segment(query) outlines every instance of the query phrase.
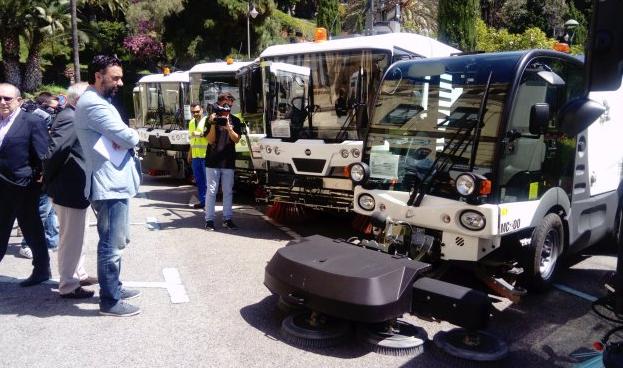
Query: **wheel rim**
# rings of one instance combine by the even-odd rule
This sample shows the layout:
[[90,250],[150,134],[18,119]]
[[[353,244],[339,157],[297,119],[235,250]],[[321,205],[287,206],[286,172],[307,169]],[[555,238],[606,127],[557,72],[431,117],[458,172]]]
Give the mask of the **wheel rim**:
[[560,249],[560,236],[559,232],[555,229],[550,229],[547,234],[545,239],[541,253],[539,269],[542,279],[547,280],[552,274],[556,264]]

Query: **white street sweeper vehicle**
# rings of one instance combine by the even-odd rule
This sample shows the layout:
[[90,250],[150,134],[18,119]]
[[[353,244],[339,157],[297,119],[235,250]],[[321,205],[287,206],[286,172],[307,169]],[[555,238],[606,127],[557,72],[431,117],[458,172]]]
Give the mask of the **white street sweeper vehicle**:
[[[623,132],[623,110],[614,102],[623,100],[623,91],[593,93],[586,99],[583,63],[570,55],[544,50],[468,55],[398,62],[390,67],[383,80],[363,152],[363,161],[350,165],[350,174],[355,184],[355,211],[371,215],[379,236],[373,240],[334,240],[318,235],[301,239],[277,251],[265,269],[264,284],[279,297],[282,306],[303,308],[303,312],[285,317],[281,329],[286,341],[303,346],[327,346],[347,339],[354,324],[358,338],[375,351],[396,354],[419,354],[427,337],[423,331],[398,319],[405,313],[450,322],[462,328],[435,334],[436,347],[457,358],[492,362],[502,360],[508,351],[507,345],[484,330],[490,315],[491,303],[486,293],[436,279],[428,272],[444,261],[482,266],[492,272],[518,274],[527,287],[541,288],[550,283],[562,252],[590,245],[610,234],[620,239],[622,216],[621,188],[623,145],[616,143]],[[506,295],[517,295],[517,288],[502,279],[498,290],[509,284]]]
[[[241,100],[238,74],[242,69],[250,66],[251,62],[239,62],[229,59],[225,62],[214,62],[197,64],[190,69],[190,90],[191,102],[198,102],[208,115],[212,110],[212,105],[216,103],[219,93],[230,92],[236,100],[232,108],[232,113],[241,118],[241,107],[245,103]],[[246,185],[255,181],[253,156],[248,139],[256,141],[264,135],[263,125],[255,120],[245,121],[247,134],[236,144],[235,179],[237,185]],[[255,165],[262,166],[258,160],[259,153],[256,153]],[[249,84],[250,80],[245,80],[241,82]]]
[[[372,215],[384,232],[375,246],[390,253],[396,252],[431,263],[446,261],[476,266],[477,273],[498,292],[513,299],[530,289],[543,289],[551,283],[563,253],[583,249],[610,235],[621,238],[622,205],[621,196],[623,146],[620,142],[623,132],[623,91],[589,93],[588,97],[594,101],[572,116],[561,116],[560,110],[565,104],[585,96],[584,64],[575,57],[551,51],[533,51],[470,55],[395,63],[384,78],[366,139],[363,162],[351,165],[350,175],[356,185],[354,209],[357,213]],[[588,128],[577,131],[579,123]]]
[[279,45],[268,47],[260,54],[260,64],[263,71],[264,99],[266,137],[260,140],[261,156],[267,162],[266,203],[286,203],[324,209],[347,211],[352,208],[353,188],[346,169],[353,163],[361,160],[364,133],[367,127],[369,114],[383,74],[392,62],[397,60],[450,55],[459,51],[428,37],[400,32],[377,35]]
[[141,78],[134,89],[135,127],[139,135],[139,154],[142,159],[142,168],[145,173],[152,175],[169,175],[175,178],[187,178],[190,174],[190,168],[186,161],[186,157],[189,147],[187,128],[189,118],[189,72],[175,72],[173,73],[148,75]]

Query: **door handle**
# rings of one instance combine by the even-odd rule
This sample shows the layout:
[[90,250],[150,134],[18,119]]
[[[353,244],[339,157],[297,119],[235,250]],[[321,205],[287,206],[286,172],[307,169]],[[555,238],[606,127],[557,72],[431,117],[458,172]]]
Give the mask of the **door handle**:
[[593,171],[590,176],[590,185],[593,185],[597,180],[597,178],[595,172]]

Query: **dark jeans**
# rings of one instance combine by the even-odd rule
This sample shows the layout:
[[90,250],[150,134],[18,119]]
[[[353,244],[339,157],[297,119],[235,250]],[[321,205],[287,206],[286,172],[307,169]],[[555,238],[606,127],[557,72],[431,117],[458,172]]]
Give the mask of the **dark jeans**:
[[44,232],[43,225],[39,216],[39,198],[41,191],[40,186],[36,183],[25,187],[21,187],[9,184],[0,179],[0,262],[6,253],[11,231],[16,218],[17,218],[23,234],[29,241],[33,256],[34,274],[46,274],[50,272],[50,262]]
[[119,278],[121,266],[121,249],[125,248],[128,231],[128,213],[129,199],[112,199],[108,200],[91,201],[91,205],[96,213],[99,238],[97,253],[97,270],[100,287],[100,308],[109,308],[115,305],[120,299],[121,285]]
[[[46,243],[48,249],[55,249],[58,247],[59,239],[59,226],[58,219],[50,198],[46,193],[42,193],[39,198],[39,215],[43,224]],[[27,247],[28,243],[27,238],[24,236],[21,243],[21,247]]]

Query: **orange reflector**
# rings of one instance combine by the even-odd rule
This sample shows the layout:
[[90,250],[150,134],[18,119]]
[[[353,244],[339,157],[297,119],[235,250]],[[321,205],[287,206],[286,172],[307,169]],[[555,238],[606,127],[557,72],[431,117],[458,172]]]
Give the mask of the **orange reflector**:
[[343,169],[343,175],[348,178],[350,177],[350,173],[349,166],[344,166]]
[[233,64],[234,60],[234,59],[230,57],[229,56],[226,60],[227,65],[229,65]]
[[169,75],[170,73],[170,68],[166,66],[162,68],[163,74],[165,76]]
[[320,42],[327,41],[328,37],[326,28],[320,27],[319,27],[315,29],[314,37],[314,41],[316,42]]
[[553,45],[553,49],[560,52],[569,53],[570,51],[570,46],[566,43],[565,43],[558,42]]
[[482,180],[480,183],[480,195],[487,195],[491,193],[492,189],[492,184],[490,180]]

